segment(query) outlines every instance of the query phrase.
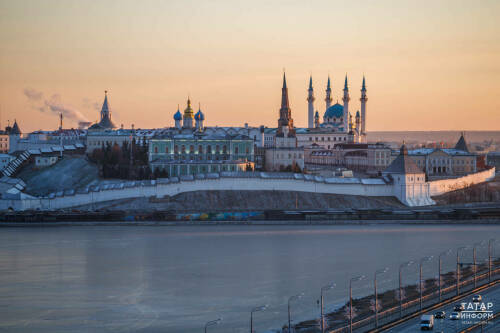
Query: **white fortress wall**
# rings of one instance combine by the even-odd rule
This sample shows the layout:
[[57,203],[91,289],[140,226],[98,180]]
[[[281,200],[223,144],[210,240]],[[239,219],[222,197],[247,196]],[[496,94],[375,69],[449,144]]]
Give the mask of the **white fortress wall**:
[[155,182],[145,185],[141,184],[133,187],[126,187],[118,189],[103,189],[70,195],[58,196],[50,198],[40,198],[20,200],[1,200],[0,209],[27,210],[31,209],[50,210],[65,208],[113,200],[154,196],[158,197],[171,196],[185,192],[211,190],[235,190],[240,191],[244,190],[263,191],[271,190],[282,191],[295,191],[319,193],[373,196],[393,196],[393,186],[382,183],[370,184],[364,184],[360,181],[343,183],[326,183],[321,181],[279,178],[253,178],[223,177],[214,179],[198,179],[167,183]]
[[480,183],[485,182],[491,180],[495,177],[495,168],[491,168],[486,170],[464,176],[459,178],[438,180],[428,182],[431,196],[435,196],[460,189],[465,188],[471,185]]
[[181,193],[195,191],[226,190],[242,191],[246,190],[261,191],[295,191],[316,193],[373,196],[395,196],[407,206],[417,206],[434,204],[429,195],[434,196],[475,184],[493,179],[495,175],[495,168],[484,171],[458,178],[434,181],[422,184],[408,184],[402,187],[395,184],[386,184],[380,179],[334,178],[328,178],[300,175],[275,176],[271,174],[261,173],[252,176],[238,175],[216,175],[212,177],[184,179],[180,181],[176,178],[153,181],[124,182],[119,184],[109,185],[103,185],[83,193],[65,194],[54,195],[49,197],[14,200],[0,200],[0,210],[5,210],[11,208],[17,211],[32,210],[53,210],[114,200],[144,197],[156,197],[173,196]]

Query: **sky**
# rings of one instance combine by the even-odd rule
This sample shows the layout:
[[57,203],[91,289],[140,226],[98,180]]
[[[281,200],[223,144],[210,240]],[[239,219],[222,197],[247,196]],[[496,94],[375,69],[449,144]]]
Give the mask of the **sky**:
[[500,1],[392,1],[388,0],[366,1],[260,1],[216,0],[210,1],[94,0],[0,0],[0,126],[16,119],[24,132],[58,127],[58,112],[65,114],[64,127],[76,127],[78,120],[96,121],[107,89],[113,121],[126,127],[151,128],[173,126],[173,116],[179,104],[183,111],[189,95],[196,110],[200,102],[207,126],[256,126],[263,125],[276,127],[281,98],[282,73],[286,71],[292,117],[296,127],[307,127],[307,86],[311,74],[316,97],[315,106],[321,116],[325,110],[325,91],[328,74],[332,80],[334,102],[341,99],[344,77],[348,75],[351,100],[350,112],[358,111],[362,76],[366,76],[368,93],[367,114],[367,131],[406,130],[500,130]]

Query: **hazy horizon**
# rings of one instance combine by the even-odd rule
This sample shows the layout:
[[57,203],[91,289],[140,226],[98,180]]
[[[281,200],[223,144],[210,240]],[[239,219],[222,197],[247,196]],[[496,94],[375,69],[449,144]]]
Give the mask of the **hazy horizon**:
[[351,113],[358,111],[362,76],[366,75],[368,94],[368,131],[453,130],[500,130],[500,103],[497,97],[500,86],[500,24],[497,19],[500,7],[499,1],[470,2],[466,1],[413,2],[388,0],[372,2],[314,1],[212,1],[104,1],[48,0],[16,1],[0,0],[0,95],[1,127],[17,118],[23,131],[58,128],[57,112],[65,112],[65,127],[76,127],[78,119],[96,122],[107,89],[114,123],[139,128],[155,128],[173,125],[172,117],[179,103],[182,112],[189,94],[196,110],[199,102],[206,115],[206,126],[276,126],[280,102],[282,71],[286,69],[292,115],[296,127],[305,127],[307,123],[307,85],[311,73],[316,96],[315,107],[322,115],[325,107],[324,97],[328,73],[332,79],[334,103],[340,99],[346,72],[349,78]]

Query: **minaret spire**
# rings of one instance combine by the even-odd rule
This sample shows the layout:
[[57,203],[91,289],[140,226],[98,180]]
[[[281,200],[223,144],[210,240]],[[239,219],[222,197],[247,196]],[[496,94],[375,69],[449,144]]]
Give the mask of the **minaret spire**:
[[327,87],[326,92],[325,103],[326,101],[326,109],[328,109],[331,105],[332,102],[331,91],[330,76],[328,75]]
[[349,131],[348,126],[349,128],[349,122],[348,118],[349,114],[349,101],[350,101],[348,85],[347,72],[345,78],[344,90],[343,88],[344,95],[342,99],[343,103],[344,115],[343,123],[344,121],[344,131]]
[[360,132],[361,140],[362,142],[366,142],[366,138],[367,116],[367,112],[366,108],[367,104],[367,100],[368,100],[366,92],[367,93],[365,76],[363,74],[363,79],[362,83],[361,94],[360,103],[361,101],[361,127]]
[[314,128],[314,102],[315,98],[314,97],[314,93],[312,83],[312,74],[310,77],[308,92],[308,99],[307,97],[308,105],[308,128]]

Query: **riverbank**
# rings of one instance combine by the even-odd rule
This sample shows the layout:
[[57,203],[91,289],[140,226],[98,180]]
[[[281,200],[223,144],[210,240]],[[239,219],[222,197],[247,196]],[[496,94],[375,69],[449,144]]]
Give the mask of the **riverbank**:
[[173,210],[141,212],[120,210],[108,211],[80,211],[74,210],[69,212],[59,211],[9,212],[0,214],[0,225],[96,225],[227,225],[332,225],[357,224],[500,224],[500,204],[475,204],[464,206],[448,206],[413,209],[388,208],[382,209],[371,208],[367,209],[268,210],[234,210],[220,211],[214,210],[186,212]]

